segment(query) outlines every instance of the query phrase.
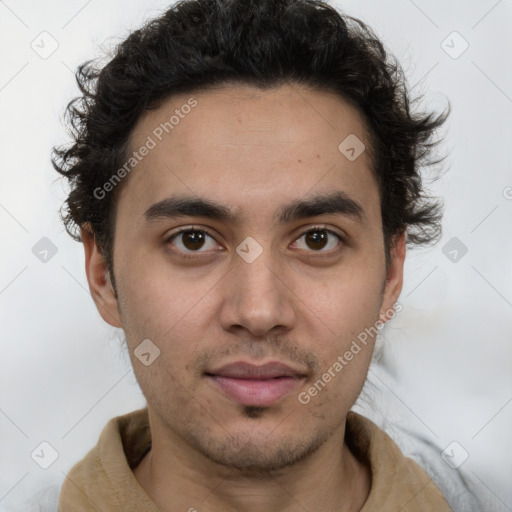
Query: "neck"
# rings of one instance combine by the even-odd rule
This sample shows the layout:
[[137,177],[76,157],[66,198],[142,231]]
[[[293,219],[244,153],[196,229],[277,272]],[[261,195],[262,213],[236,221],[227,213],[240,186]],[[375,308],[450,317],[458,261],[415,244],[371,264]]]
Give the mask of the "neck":
[[283,512],[302,512],[306,510],[321,510],[327,512],[353,512],[361,509],[369,494],[371,483],[371,475],[369,467],[354,456],[344,440],[345,423],[315,452],[302,461],[279,471],[271,471],[260,474],[251,473],[243,474],[238,470],[217,464],[204,456],[180,438],[173,436],[150,412],[150,424],[152,435],[152,448],[134,471],[134,475],[144,490],[163,512],[170,512],[176,510],[210,512],[265,512],[276,510]]

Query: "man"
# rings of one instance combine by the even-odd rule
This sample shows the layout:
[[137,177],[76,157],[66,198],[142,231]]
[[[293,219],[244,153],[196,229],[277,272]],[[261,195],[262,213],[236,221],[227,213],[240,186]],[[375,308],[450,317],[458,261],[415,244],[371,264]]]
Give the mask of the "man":
[[178,4],[131,35],[117,49],[115,56],[102,70],[86,63],[77,76],[84,96],[69,107],[76,138],[69,148],[56,151],[55,166],[72,184],[64,219],[69,232],[84,243],[87,279],[99,313],[108,324],[123,329],[134,370],[148,407],[109,421],[94,449],[68,473],[60,494],[59,511],[323,511],[451,511],[443,495],[417,463],[403,456],[390,438],[367,419],[350,411],[364,384],[379,330],[394,316],[402,285],[406,245],[436,241],[440,231],[440,205],[425,195],[419,168],[432,162],[433,134],[448,114],[411,114],[402,71],[368,27],[320,2],[308,0],[189,0]]

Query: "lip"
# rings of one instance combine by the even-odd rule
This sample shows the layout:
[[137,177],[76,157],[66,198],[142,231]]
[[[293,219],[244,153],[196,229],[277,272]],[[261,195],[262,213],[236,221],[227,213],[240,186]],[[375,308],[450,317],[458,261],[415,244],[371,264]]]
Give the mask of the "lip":
[[250,406],[267,407],[277,402],[293,391],[303,380],[307,375],[303,372],[280,362],[270,362],[259,366],[244,362],[235,362],[205,373],[206,377],[230,399],[241,405]]

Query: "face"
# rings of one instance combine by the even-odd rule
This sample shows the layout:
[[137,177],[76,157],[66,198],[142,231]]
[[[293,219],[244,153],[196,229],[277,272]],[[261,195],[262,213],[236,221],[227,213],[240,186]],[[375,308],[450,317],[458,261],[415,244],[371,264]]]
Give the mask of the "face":
[[151,414],[164,427],[170,442],[179,443],[217,463],[245,470],[265,470],[286,467],[314,452],[340,429],[365,380],[374,344],[371,336],[362,344],[360,335],[390,311],[401,290],[405,237],[395,239],[390,268],[386,270],[378,188],[370,167],[368,151],[349,159],[337,147],[352,133],[368,147],[362,116],[337,96],[294,85],[263,91],[246,86],[233,85],[195,94],[174,96],[139,120],[130,139],[131,150],[147,153],[131,172],[118,197],[115,226],[114,263],[117,299],[105,275],[105,264],[92,238],[84,235],[88,279],[100,313],[108,323],[124,328],[134,370]]

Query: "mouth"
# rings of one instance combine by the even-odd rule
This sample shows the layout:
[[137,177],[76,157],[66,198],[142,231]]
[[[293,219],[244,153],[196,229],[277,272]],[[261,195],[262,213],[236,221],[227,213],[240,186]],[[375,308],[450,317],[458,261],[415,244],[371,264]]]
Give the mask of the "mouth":
[[236,362],[205,373],[205,377],[226,396],[240,405],[246,406],[267,407],[281,400],[288,395],[302,383],[306,377],[306,373],[292,368],[279,362],[272,362],[259,366],[244,362]]

